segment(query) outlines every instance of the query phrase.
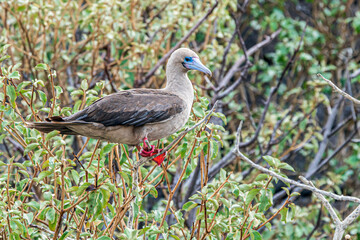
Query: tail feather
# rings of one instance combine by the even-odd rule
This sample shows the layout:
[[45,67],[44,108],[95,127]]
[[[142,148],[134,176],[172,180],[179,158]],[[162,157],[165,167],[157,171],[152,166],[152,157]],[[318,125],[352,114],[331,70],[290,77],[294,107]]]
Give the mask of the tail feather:
[[30,128],[34,128],[41,132],[48,133],[54,130],[56,130],[60,132],[62,134],[71,135],[75,135],[79,134],[67,127],[70,125],[72,125],[72,126],[77,124],[79,123],[63,122],[65,121],[61,122],[26,122],[26,127]]

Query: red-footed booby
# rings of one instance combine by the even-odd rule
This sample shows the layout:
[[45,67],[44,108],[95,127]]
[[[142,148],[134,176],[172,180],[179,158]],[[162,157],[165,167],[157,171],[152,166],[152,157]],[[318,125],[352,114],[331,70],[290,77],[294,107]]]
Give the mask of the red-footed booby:
[[[140,155],[145,156],[151,156],[160,152],[160,149],[155,149],[154,146],[146,147],[145,142],[156,140],[166,137],[174,133],[184,126],[188,119],[190,114],[194,96],[192,84],[187,75],[188,70],[197,70],[209,75],[211,75],[211,71],[201,63],[197,54],[191,50],[186,48],[181,48],[173,52],[167,63],[166,72],[167,83],[165,88],[161,89],[134,89],[121,91],[104,97],[97,100],[89,106],[82,110],[68,117],[64,117],[56,116],[48,118],[45,122],[28,122],[26,126],[47,133],[57,129],[61,134],[72,135],[81,135],[92,138],[105,140],[111,142],[139,146],[140,143],[144,142],[144,148],[140,151]],[[160,165],[165,156],[161,156],[154,160]]]

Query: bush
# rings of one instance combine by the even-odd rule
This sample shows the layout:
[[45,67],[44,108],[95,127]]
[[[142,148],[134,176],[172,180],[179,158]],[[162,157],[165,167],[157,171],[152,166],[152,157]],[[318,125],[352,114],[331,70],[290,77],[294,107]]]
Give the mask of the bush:
[[[37,1],[14,1],[1,3],[0,80],[1,157],[0,168],[0,235],[5,239],[261,239],[340,239],[345,231],[356,239],[360,234],[359,226],[351,223],[358,218],[357,208],[358,198],[344,197],[349,203],[339,202],[341,195],[358,195],[359,177],[359,146],[357,138],[357,106],[333,91],[316,73],[321,73],[354,97],[359,93],[358,40],[360,25],[357,2],[327,1],[209,1],[65,1]],[[138,87],[159,88],[164,87],[166,54],[178,45],[193,48],[214,74],[212,80],[198,73],[188,73],[194,84],[196,98],[189,121],[182,130],[158,142],[158,146],[167,146],[180,136],[184,137],[171,148],[161,168],[148,159],[139,159],[138,152],[125,145],[72,136],[61,135],[56,131],[46,134],[25,127],[26,121],[40,121],[49,116],[68,116],[82,109],[101,97],[117,91]],[[303,185],[293,180],[304,174]],[[336,200],[327,205],[324,195]],[[345,219],[351,212],[354,220]],[[186,131],[197,124],[195,130]],[[346,220],[341,223],[337,215]],[[237,136],[239,123],[242,127]],[[316,193],[312,199],[311,191]]]

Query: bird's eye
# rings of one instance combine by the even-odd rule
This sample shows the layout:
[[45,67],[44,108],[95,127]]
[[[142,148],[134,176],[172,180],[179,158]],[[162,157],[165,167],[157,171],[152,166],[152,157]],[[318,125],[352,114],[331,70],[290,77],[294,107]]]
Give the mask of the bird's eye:
[[190,57],[185,57],[184,61],[185,59],[185,62],[192,62],[192,58]]

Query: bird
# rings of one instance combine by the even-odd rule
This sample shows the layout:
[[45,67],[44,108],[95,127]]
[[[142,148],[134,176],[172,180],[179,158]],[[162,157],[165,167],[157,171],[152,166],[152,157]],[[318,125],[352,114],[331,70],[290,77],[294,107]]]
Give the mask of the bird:
[[[212,74],[208,68],[202,64],[198,55],[190,49],[186,48],[179,48],[172,53],[166,65],[166,84],[165,88],[159,89],[150,89],[140,88],[120,91],[103,97],[97,100],[87,107],[68,117],[54,116],[47,118],[41,122],[26,122],[26,127],[36,129],[41,132],[48,133],[54,130],[66,135],[81,135],[91,138],[105,140],[109,142],[125,144],[138,147],[141,156],[148,157],[160,153],[162,149],[156,149],[154,145],[150,145],[148,141],[158,140],[166,137],[180,130],[186,123],[190,115],[194,97],[193,85],[187,75],[189,70],[197,70],[211,76]],[[166,153],[153,159],[159,166],[164,160]],[[143,149],[139,148],[141,143],[143,143]]]

